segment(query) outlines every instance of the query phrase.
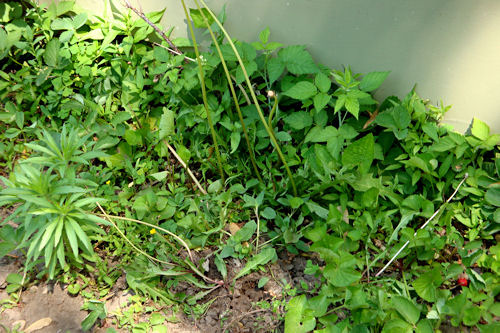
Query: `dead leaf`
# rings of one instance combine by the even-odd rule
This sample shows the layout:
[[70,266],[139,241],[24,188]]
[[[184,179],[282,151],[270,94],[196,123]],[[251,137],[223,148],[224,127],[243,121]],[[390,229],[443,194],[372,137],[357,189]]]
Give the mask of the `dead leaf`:
[[240,230],[240,226],[238,224],[234,223],[230,223],[229,226],[229,230],[232,236],[233,234],[233,237],[236,233],[237,232]]
[[48,326],[52,323],[52,319],[50,317],[47,317],[40,319],[35,322],[28,327],[25,331],[25,333],[29,333],[39,330]]
[[369,113],[370,117],[366,122],[363,127],[363,129],[366,129],[375,119],[379,112],[378,107],[373,113],[373,114],[368,111],[367,112]]

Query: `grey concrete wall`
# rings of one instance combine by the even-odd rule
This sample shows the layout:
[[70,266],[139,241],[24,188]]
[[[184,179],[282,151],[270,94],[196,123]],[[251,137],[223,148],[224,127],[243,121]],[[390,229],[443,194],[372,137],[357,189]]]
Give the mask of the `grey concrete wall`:
[[[227,3],[227,17],[226,26],[234,38],[250,41],[256,40],[259,32],[267,26],[271,28],[271,40],[289,44],[305,44],[316,60],[331,67],[339,69],[344,65],[350,65],[355,72],[366,72],[376,70],[392,70],[391,74],[377,93],[381,98],[391,94],[403,96],[416,84],[418,93],[436,104],[441,100],[452,108],[447,114],[444,122],[451,124],[459,131],[464,131],[475,116],[490,124],[493,131],[500,134],[500,1],[496,0],[371,0],[207,0],[208,5],[215,11],[219,11],[223,4]],[[176,26],[175,35],[186,36],[186,24],[180,0],[130,0],[134,4],[146,11],[167,9],[162,23],[164,27]],[[105,0],[76,0],[80,6],[102,16]],[[121,8],[120,0],[110,0],[116,8]],[[194,7],[192,0],[186,0],[188,6]]]

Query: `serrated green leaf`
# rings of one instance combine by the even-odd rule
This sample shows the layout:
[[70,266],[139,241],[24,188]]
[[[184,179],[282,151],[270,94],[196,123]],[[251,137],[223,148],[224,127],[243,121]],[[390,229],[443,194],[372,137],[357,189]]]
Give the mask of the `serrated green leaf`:
[[315,85],[310,82],[306,81],[300,81],[285,92],[283,94],[292,98],[300,100],[304,100],[309,98],[313,96],[317,93],[317,89]]
[[304,111],[296,111],[284,118],[284,122],[294,129],[296,130],[300,130],[304,128],[308,127],[312,125],[313,119],[309,113]]
[[372,163],[374,156],[374,138],[371,133],[354,142],[347,146],[342,155],[342,164],[346,166],[355,166],[363,164],[368,166]]
[[321,72],[319,72],[315,77],[315,84],[319,90],[319,91],[323,93],[327,93],[329,90],[331,86],[331,80],[326,75]]
[[360,88],[361,90],[369,92],[374,90],[378,88],[383,82],[387,77],[389,75],[390,71],[386,71],[382,72],[371,72],[365,75],[362,80],[360,84]]
[[316,111],[317,112],[321,111],[328,103],[331,99],[331,96],[325,93],[322,92],[314,96],[313,100]]
[[267,70],[269,78],[269,83],[271,84],[275,82],[282,74],[285,69],[285,64],[278,58],[272,58],[268,61],[267,66]]
[[316,73],[318,69],[311,56],[304,48],[303,46],[296,45],[283,48],[278,52],[278,56],[285,65],[288,71],[295,75]]
[[54,38],[48,42],[46,46],[45,51],[43,55],[44,60],[47,65],[52,67],[56,67],[58,63],[59,56],[60,42],[58,38]]

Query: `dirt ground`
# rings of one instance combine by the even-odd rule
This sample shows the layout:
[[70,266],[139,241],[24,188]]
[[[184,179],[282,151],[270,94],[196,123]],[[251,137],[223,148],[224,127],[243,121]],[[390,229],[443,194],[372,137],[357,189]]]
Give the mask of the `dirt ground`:
[[[284,285],[298,286],[301,280],[312,286],[315,279],[303,274],[306,258],[299,256],[282,255],[277,263],[269,265],[267,272],[255,272],[239,279],[232,285],[221,287],[205,297],[199,304],[210,304],[200,318],[187,317],[181,310],[175,313],[176,322],[163,322],[167,327],[167,332],[181,333],[242,332],[283,332],[282,317],[286,300]],[[5,280],[9,273],[19,273],[23,264],[22,257],[9,256],[0,258],[0,331],[49,333],[82,332],[81,323],[89,312],[80,309],[84,303],[84,297],[70,295],[63,284],[49,282],[33,285],[22,291],[20,301],[17,303],[6,301],[11,299],[5,290],[7,284]],[[113,325],[115,309],[123,310],[130,306],[130,296],[134,294],[127,287],[124,275],[117,282],[115,294],[106,300],[107,318],[100,321],[100,328],[94,328],[92,332],[105,333],[107,328],[112,327],[118,332],[128,332]],[[227,261],[229,280],[243,267],[244,263],[232,258]],[[187,283],[178,285],[175,291],[191,295],[201,291]],[[284,297],[285,301],[271,309],[256,305],[258,302],[270,304]],[[220,278],[213,262],[210,265],[211,278]],[[264,287],[258,289],[258,282],[264,275],[270,279]],[[10,211],[0,210],[0,221],[7,217]],[[137,317],[138,322],[149,320],[147,314]],[[164,309],[167,314],[170,309]],[[17,327],[18,331],[12,331]]]

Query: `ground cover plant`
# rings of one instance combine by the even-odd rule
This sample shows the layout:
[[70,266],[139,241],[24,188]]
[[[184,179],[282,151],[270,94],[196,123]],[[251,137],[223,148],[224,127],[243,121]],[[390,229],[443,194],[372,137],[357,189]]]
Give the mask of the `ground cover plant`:
[[[17,250],[26,258],[24,270],[7,278],[13,299],[28,284],[55,278],[67,284],[69,293],[86,295],[89,314],[81,326],[86,330],[99,326],[108,315],[102,299],[125,273],[127,287],[135,292],[134,301],[140,311],[153,312],[149,321],[140,323],[124,313],[115,315],[115,326],[139,331],[162,331],[162,317],[141,305],[141,297],[153,299],[157,307],[176,307],[194,318],[202,317],[217,298],[214,294],[222,291],[230,295],[238,283],[254,272],[263,272],[255,289],[277,280],[285,294],[255,305],[254,311],[270,310],[283,323],[275,327],[238,327],[238,317],[218,317],[220,331],[351,332],[431,332],[447,326],[490,332],[499,331],[500,249],[497,244],[500,221],[500,136],[490,133],[488,125],[476,118],[465,136],[439,123],[447,108],[433,106],[412,90],[402,100],[394,95],[378,102],[372,95],[390,73],[385,70],[356,75],[349,67],[333,70],[315,62],[303,46],[287,46],[271,41],[269,28],[262,31],[254,43],[232,40],[223,27],[225,13],[213,14],[203,1],[194,1],[190,9],[183,3],[192,38],[170,39],[170,31],[158,25],[164,11],[144,14],[127,2],[125,14],[104,18],[74,11],[74,3],[66,0],[43,9],[28,2],[0,2],[0,161],[4,173],[0,204],[15,209],[0,227],[0,257]],[[270,264],[303,257],[308,278],[293,284],[274,278]],[[196,35],[212,42],[207,46],[197,45]],[[393,256],[396,260],[381,272]],[[231,264],[241,260],[241,268]]]

